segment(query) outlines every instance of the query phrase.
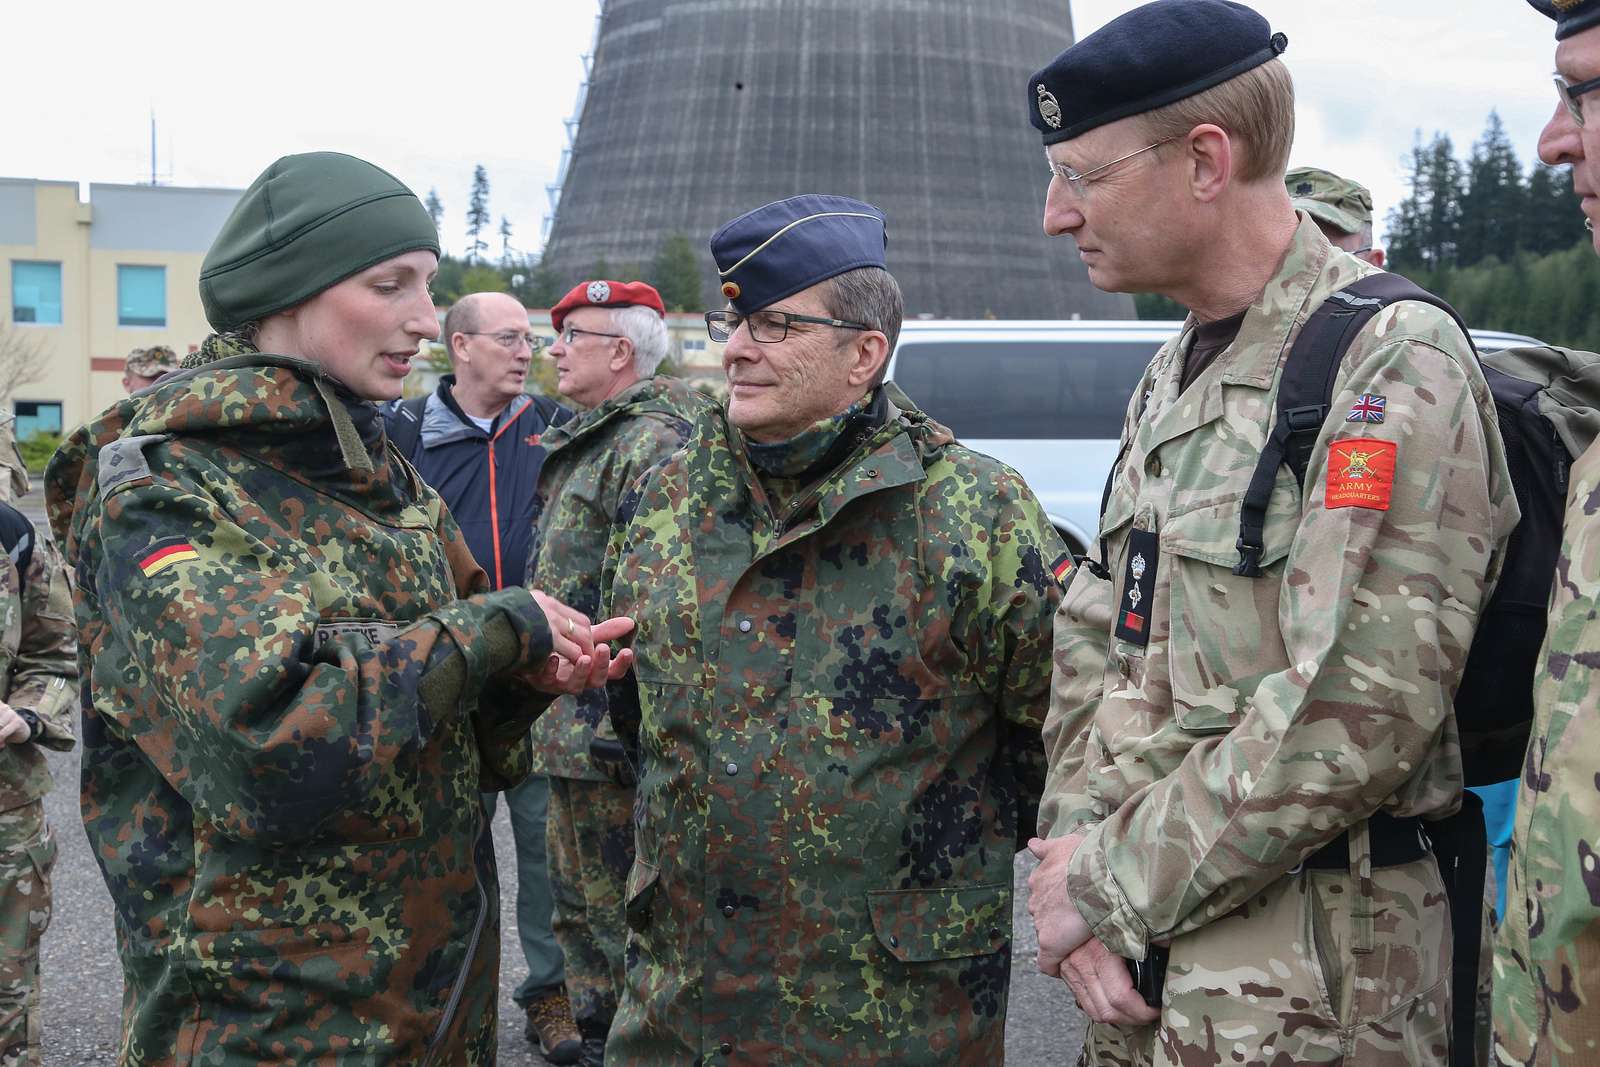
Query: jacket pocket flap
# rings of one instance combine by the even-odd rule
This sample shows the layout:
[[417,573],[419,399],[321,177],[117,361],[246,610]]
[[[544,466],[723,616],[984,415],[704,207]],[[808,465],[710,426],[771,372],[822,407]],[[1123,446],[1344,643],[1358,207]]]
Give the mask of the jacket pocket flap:
[[[1176,515],[1168,516],[1161,533],[1161,544],[1168,553],[1232,569],[1240,560],[1239,541],[1242,498],[1233,498]],[[1265,518],[1261,566],[1266,567],[1283,559],[1289,551],[1300,520],[1299,491],[1287,469],[1280,471]]]
[[912,963],[984,955],[998,951],[1009,942],[1012,914],[1012,886],[1006,882],[937,889],[868,891],[868,904],[876,936],[885,949],[901,962]]
[[626,898],[625,915],[628,926],[637,933],[649,928],[653,901],[659,877],[659,868],[641,859],[636,859],[629,871],[626,886]]

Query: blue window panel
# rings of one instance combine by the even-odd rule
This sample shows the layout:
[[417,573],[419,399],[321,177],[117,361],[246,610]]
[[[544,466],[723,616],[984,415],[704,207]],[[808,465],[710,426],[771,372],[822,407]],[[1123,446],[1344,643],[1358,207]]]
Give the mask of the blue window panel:
[[60,262],[12,261],[12,322],[59,326],[62,322],[62,297],[61,266]]
[[57,402],[19,401],[14,402],[15,416],[15,438],[19,441],[26,440],[38,432],[62,433],[63,425],[62,404]]
[[118,325],[123,326],[143,326],[164,327],[166,323],[166,301],[165,268],[160,266],[118,265]]

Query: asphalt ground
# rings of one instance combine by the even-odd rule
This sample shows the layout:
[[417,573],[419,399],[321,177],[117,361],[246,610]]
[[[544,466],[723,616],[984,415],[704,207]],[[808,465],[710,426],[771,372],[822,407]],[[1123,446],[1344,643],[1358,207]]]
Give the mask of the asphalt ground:
[[[53,874],[53,916],[40,950],[43,991],[45,1067],[83,1067],[116,1064],[122,982],[116,955],[110,899],[82,827],[78,803],[79,759],[77,749],[70,753],[47,753],[57,786],[45,800],[46,813],[58,839],[58,857]],[[1064,983],[1039,974],[1035,968],[1036,938],[1027,911],[1026,878],[1034,863],[1026,853],[1017,860],[1014,926],[1015,936],[1010,1001],[1006,1032],[1006,1063],[1020,1067],[1065,1067],[1076,1062],[1085,1023]],[[545,1062],[522,1037],[523,1019],[509,996],[526,972],[517,943],[512,835],[505,806],[501,804],[493,826],[502,885],[502,944],[499,1064],[503,1067],[539,1067]],[[37,492],[19,503],[30,519],[44,525]]]

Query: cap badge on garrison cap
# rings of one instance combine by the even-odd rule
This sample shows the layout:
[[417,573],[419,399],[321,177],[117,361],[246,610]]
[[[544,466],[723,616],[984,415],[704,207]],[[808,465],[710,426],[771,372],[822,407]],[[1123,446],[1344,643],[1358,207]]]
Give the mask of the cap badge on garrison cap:
[[729,281],[722,284],[721,291],[724,297],[731,301],[736,299],[740,295],[741,289],[737,283]]
[[1061,124],[1062,112],[1058,102],[1054,95],[1048,91],[1043,83],[1037,85],[1038,101],[1038,108],[1042,119],[1053,129],[1059,129]]
[[609,301],[611,293],[609,284],[601,279],[590,283],[587,289],[587,296],[590,302],[597,304]]

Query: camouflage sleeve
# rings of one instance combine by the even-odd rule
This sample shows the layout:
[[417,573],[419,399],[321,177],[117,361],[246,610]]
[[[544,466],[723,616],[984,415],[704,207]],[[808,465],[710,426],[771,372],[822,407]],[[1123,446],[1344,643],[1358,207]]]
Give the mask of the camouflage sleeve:
[[[621,563],[629,551],[629,531],[652,479],[667,461],[663,461],[643,473],[623,494],[618,504],[600,573],[600,599],[605,617],[632,616],[635,612],[631,590],[616,580]],[[599,724],[603,728],[607,723],[637,769],[640,747],[641,712],[636,675],[632,672],[607,686],[607,712]],[[619,648],[631,645],[633,634],[619,642]]]
[[[1002,718],[1003,756],[1010,761],[1019,787],[1018,849],[1034,835],[1047,769],[1041,732],[1049,705],[1051,620],[1060,601],[1061,587],[1056,571],[1070,561],[1065,544],[1022,479],[1007,468],[996,481],[996,506],[991,510],[992,524],[987,531],[972,530],[965,543],[989,545],[990,592],[984,614],[991,622],[990,632],[973,634],[968,647],[989,648],[988,661],[1001,665],[997,705]],[[962,628],[959,614],[951,632],[960,633]]]
[[1074,568],[1055,616],[1050,707],[1042,735],[1049,767],[1038,822],[1039,836],[1057,837],[1075,833],[1102,817],[1087,789],[1086,757],[1092,723],[1100,704],[1112,617],[1113,583],[1084,563]]
[[[423,748],[441,723],[460,714],[493,674],[547,655],[552,646],[543,614],[522,586],[448,602],[390,638],[356,625],[318,641],[320,614],[314,591],[326,581],[293,542],[275,547],[253,537],[212,500],[169,482],[133,483],[106,496],[82,561],[108,631],[98,660],[121,673],[141,696],[109,712],[164,777],[201,815],[235,838],[280,844],[308,838],[336,815],[363,811],[378,798],[405,788]],[[140,565],[154,546],[181,551],[186,562],[152,571]]]
[[[1100,549],[1090,545],[1089,559],[1071,571],[1054,623],[1050,709],[1042,732],[1049,769],[1039,815],[1038,832],[1041,837],[1064,837],[1098,821],[1103,815],[1088,792],[1086,755],[1091,739],[1091,726],[1100,704],[1109,649],[1114,591],[1113,583],[1093,562]],[[1131,439],[1143,407],[1145,394],[1167,349],[1153,358],[1134,390],[1126,410],[1119,451],[1111,476]]]
[[[691,427],[687,421],[673,417],[650,415],[638,420],[619,459],[618,472],[608,483],[621,490],[605,502],[610,528],[615,529],[625,521],[622,512],[626,503],[627,521],[631,521],[635,505],[625,500],[630,489],[640,484],[644,476],[662,464],[683,446]],[[617,704],[624,708],[620,717],[638,722],[638,686],[631,673],[622,679],[585,694],[604,706],[598,717],[593,739],[602,742],[622,742],[609,711],[610,705]],[[596,585],[593,595],[597,612],[599,607],[600,591]],[[632,757],[638,748],[624,745],[622,749]],[[602,571],[605,563],[602,558],[594,572]]]
[[34,738],[35,743],[60,751],[70,750],[76,743],[73,728],[78,674],[77,643],[68,573],[53,540],[38,536],[23,584],[22,614],[19,644],[13,663],[6,700],[11,706],[29,708],[39,716],[43,734]]
[[[682,419],[649,411],[620,424],[620,429],[575,457],[548,505],[548,524],[529,570],[530,583],[594,618],[604,618],[601,577],[612,530],[625,519],[618,513],[631,488],[647,473],[675,453],[688,435],[689,424]],[[595,724],[591,737],[603,743],[619,741],[607,709],[612,699],[636,703],[638,691],[631,675],[573,696],[562,697],[557,710],[565,721]],[[627,520],[631,522],[632,502],[627,509]]]
[[[1090,830],[1069,867],[1069,891],[1097,937],[1115,954],[1143,959],[1150,941],[1167,941],[1229,912],[1343,830],[1384,806],[1440,813],[1459,803],[1459,775],[1420,773],[1429,760],[1459,760],[1451,706],[1456,682],[1516,513],[1487,387],[1451,326],[1449,340],[1417,328],[1441,316],[1402,303],[1375,319],[1352,346],[1335,389],[1333,411],[1307,472],[1302,505],[1279,520],[1291,523],[1275,617],[1259,615],[1251,594],[1227,568],[1162,555],[1174,599],[1194,594],[1195,614],[1172,613],[1188,644],[1171,656],[1192,655],[1212,677],[1257,678],[1248,700],[1221,684],[1188,695],[1201,713],[1215,704],[1228,710],[1217,737],[1193,745],[1175,771],[1132,797]],[[1220,508],[1197,517],[1215,528],[1185,530],[1217,550],[1236,538],[1237,509]],[[1343,416],[1365,394],[1387,394],[1387,420],[1349,423]],[[1405,328],[1396,320],[1412,308]]]

